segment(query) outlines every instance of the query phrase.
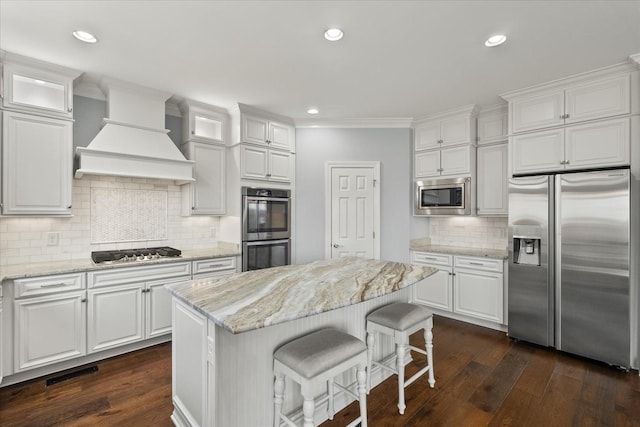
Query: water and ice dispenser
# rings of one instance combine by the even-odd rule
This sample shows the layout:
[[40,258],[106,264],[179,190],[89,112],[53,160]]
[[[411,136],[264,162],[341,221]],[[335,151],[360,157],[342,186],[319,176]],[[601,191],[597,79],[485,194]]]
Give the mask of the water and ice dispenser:
[[540,266],[540,251],[542,235],[542,227],[538,226],[520,225],[512,227],[513,241],[513,264],[519,264]]

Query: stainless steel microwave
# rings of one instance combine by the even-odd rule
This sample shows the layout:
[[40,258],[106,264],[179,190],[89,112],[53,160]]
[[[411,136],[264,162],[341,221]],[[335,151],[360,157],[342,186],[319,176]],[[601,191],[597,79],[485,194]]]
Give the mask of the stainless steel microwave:
[[444,178],[440,179],[415,181],[414,206],[414,215],[471,215],[471,179],[468,177],[460,178]]

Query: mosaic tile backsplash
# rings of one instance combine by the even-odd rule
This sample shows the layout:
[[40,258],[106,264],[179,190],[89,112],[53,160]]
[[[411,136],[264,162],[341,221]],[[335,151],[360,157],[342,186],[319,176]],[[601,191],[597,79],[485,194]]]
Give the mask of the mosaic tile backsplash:
[[[181,188],[169,181],[103,176],[86,176],[81,179],[73,179],[73,216],[64,218],[46,217],[0,217],[0,265],[11,265],[77,259],[89,259],[91,251],[160,246],[171,246],[183,250],[211,248],[217,246],[218,217],[203,216],[181,217]],[[108,195],[107,199],[129,206],[130,212],[140,212],[159,202],[160,197],[166,200],[165,213],[157,216],[163,216],[164,221],[155,218],[148,223],[152,226],[141,231],[105,230],[92,230],[92,214],[92,193],[95,189],[112,191],[113,199]],[[116,236],[123,241],[111,243],[94,243],[94,233],[100,236]],[[138,204],[131,196],[149,194],[152,200]],[[58,245],[48,246],[48,239],[52,233],[57,233]],[[100,207],[96,205],[98,216],[103,215]],[[155,240],[162,235],[165,237],[160,240]],[[140,239],[141,235],[150,240]]]

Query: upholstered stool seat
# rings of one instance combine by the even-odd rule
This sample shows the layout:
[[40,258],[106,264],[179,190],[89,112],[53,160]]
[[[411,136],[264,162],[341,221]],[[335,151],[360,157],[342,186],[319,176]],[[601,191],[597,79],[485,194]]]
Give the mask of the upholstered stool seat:
[[[367,383],[367,393],[371,388],[371,367],[375,365],[390,371],[398,376],[398,407],[400,414],[404,414],[405,408],[404,389],[424,374],[428,372],[428,383],[432,389],[435,384],[432,351],[432,334],[433,320],[431,312],[421,306],[408,303],[394,303],[376,310],[367,316],[367,336],[368,358]],[[381,333],[393,337],[396,347],[395,362],[396,366],[392,367],[373,360],[373,356],[376,333]],[[426,355],[428,364],[406,381],[404,377],[405,354],[407,349]],[[409,336],[420,329],[424,329],[425,350],[409,345]]]
[[[314,426],[315,401],[313,391],[316,383],[327,382],[328,395],[316,403],[320,404],[328,401],[328,418],[332,420],[334,415],[333,394],[334,385],[360,401],[360,416],[348,426],[354,426],[360,422],[363,427],[367,427],[366,408],[366,380],[367,348],[362,341],[350,335],[333,328],[329,328],[312,333],[285,344],[274,352],[274,427],[280,426],[282,420],[292,426],[296,425],[282,412],[282,405],[284,393],[284,376],[300,384],[303,400],[304,427],[310,427]],[[349,387],[334,383],[334,377],[350,368],[357,368],[357,394],[352,392]]]

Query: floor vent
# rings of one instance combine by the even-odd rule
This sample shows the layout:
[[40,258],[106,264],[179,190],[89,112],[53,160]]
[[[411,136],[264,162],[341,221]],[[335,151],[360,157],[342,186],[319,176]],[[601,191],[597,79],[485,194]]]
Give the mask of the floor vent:
[[78,370],[71,372],[52,378],[46,380],[46,385],[47,387],[76,377],[89,374],[94,373],[98,371],[98,367],[96,365]]

